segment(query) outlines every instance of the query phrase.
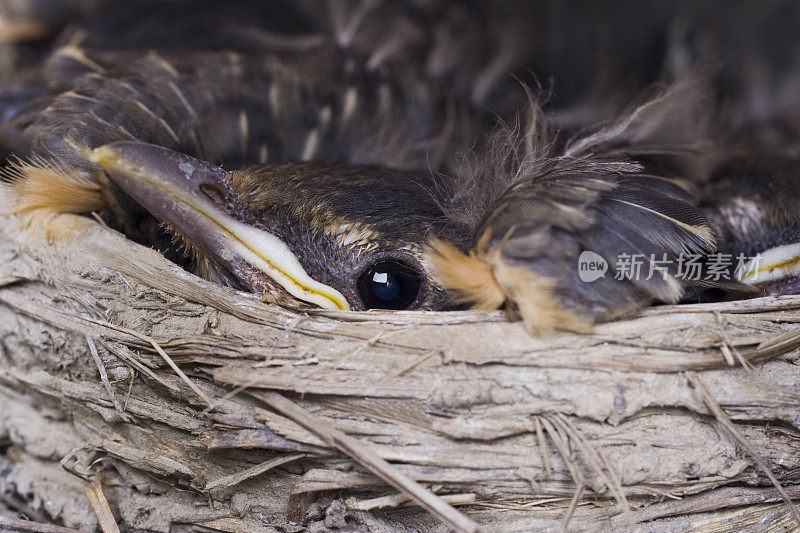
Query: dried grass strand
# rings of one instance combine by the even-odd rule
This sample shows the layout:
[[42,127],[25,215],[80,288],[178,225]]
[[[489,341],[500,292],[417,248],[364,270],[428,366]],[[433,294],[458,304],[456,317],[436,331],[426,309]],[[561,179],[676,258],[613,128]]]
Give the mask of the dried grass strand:
[[394,467],[361,442],[332,427],[280,394],[270,391],[251,391],[251,395],[280,412],[316,435],[329,445],[342,452],[385,482],[397,489],[419,505],[438,517],[457,531],[464,533],[476,533],[484,531],[480,526],[430,491]]
[[153,348],[188,387],[209,406],[213,405],[213,401],[195,385],[181,369],[177,365],[174,361],[163,349],[156,340],[135,330],[103,321],[95,321],[100,325],[114,329],[133,336],[151,345]]
[[265,473],[277,467],[300,459],[307,456],[307,454],[301,453],[276,457],[247,469],[230,475],[219,478],[210,482],[205,486],[204,491],[207,492],[221,487],[230,488],[246,480]]
[[735,425],[709,392],[705,385],[694,371],[689,371],[687,374],[688,381],[699,394],[704,403],[718,421],[727,431],[730,435],[752,458],[769,479],[787,505],[799,528],[800,526],[800,516],[789,495],[774,475],[765,460],[761,457],[756,449],[744,438]]
[[115,409],[123,420],[129,421],[129,417],[125,413],[123,407],[119,404],[118,400],[109,380],[105,365],[100,357],[95,343],[91,336],[84,335],[95,363],[98,369],[101,380]]
[[568,525],[586,488],[585,484],[581,483],[577,487],[568,507],[561,522],[559,532],[563,533],[567,532]]
[[535,423],[536,435],[542,461],[545,472],[548,477],[552,475],[553,472],[547,448],[547,445],[540,417],[535,417],[534,419]]
[[[768,503],[782,500],[781,494],[773,488],[733,487],[721,487],[711,491],[689,496],[673,501],[652,504],[642,509],[632,512],[633,517],[636,523],[646,522],[666,517],[716,511],[726,508]],[[800,499],[800,486],[783,488],[793,500]],[[612,523],[616,522],[618,517],[612,517]]]
[[111,510],[102,488],[101,475],[102,474],[98,473],[89,480],[84,480],[84,487],[88,498],[103,533],[121,533]]
[[585,439],[581,433],[567,417],[560,413],[558,413],[552,416],[553,423],[561,428],[567,436],[572,438],[579,448],[583,456],[598,477],[603,481],[622,507],[624,515],[629,518],[629,522],[632,526],[633,521],[630,516],[631,510],[630,505],[622,489],[621,482],[614,469],[599,450]]
[[0,513],[0,530],[5,531],[11,531],[27,533],[84,533],[76,529],[20,519]]
[[541,423],[558,450],[572,479],[576,486],[584,483],[584,479],[571,455],[567,440],[558,431],[547,417],[540,417]]

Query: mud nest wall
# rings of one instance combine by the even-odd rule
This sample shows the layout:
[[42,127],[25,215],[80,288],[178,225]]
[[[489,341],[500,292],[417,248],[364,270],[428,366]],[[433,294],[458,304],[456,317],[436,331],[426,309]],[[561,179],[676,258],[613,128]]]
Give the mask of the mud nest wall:
[[72,528],[140,531],[316,531],[342,529],[386,531],[512,530],[567,530],[728,531],[785,531],[798,528],[786,499],[800,498],[800,297],[769,298],[721,304],[652,308],[638,318],[602,325],[589,335],[561,334],[537,340],[498,313],[294,313],[194,277],[150,251],[95,223],[68,243],[49,245],[20,231],[12,218],[0,218],[0,518],[10,529],[19,513]]

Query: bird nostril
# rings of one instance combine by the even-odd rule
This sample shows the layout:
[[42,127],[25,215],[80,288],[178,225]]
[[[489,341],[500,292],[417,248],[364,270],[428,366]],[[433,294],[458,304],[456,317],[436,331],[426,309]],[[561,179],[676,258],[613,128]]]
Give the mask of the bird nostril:
[[216,186],[211,184],[203,183],[199,185],[200,192],[210,200],[216,204],[222,204],[225,200],[225,196],[223,192]]

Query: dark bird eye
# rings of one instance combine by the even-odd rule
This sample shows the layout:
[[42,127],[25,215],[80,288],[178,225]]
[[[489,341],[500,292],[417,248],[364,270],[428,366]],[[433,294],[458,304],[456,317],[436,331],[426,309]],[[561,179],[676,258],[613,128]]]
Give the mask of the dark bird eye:
[[367,309],[391,309],[396,310],[405,309],[415,301],[421,285],[421,276],[413,269],[401,263],[393,261],[382,261],[373,265],[362,274],[358,281],[358,291]]

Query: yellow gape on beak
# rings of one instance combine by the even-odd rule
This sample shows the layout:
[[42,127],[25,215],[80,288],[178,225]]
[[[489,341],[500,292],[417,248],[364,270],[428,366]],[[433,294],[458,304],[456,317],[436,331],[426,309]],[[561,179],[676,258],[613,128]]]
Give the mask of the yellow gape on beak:
[[800,243],[780,245],[762,252],[757,256],[751,259],[736,271],[736,278],[743,283],[750,285],[754,285],[779,280],[800,273]]
[[159,146],[130,142],[117,142],[94,149],[89,159],[101,166],[115,183],[157,218],[171,225],[222,264],[233,271],[248,269],[267,276],[294,297],[326,309],[350,309],[349,303],[340,292],[311,278],[286,243],[272,233],[239,222],[224,212],[203,190],[224,190],[225,170]]

